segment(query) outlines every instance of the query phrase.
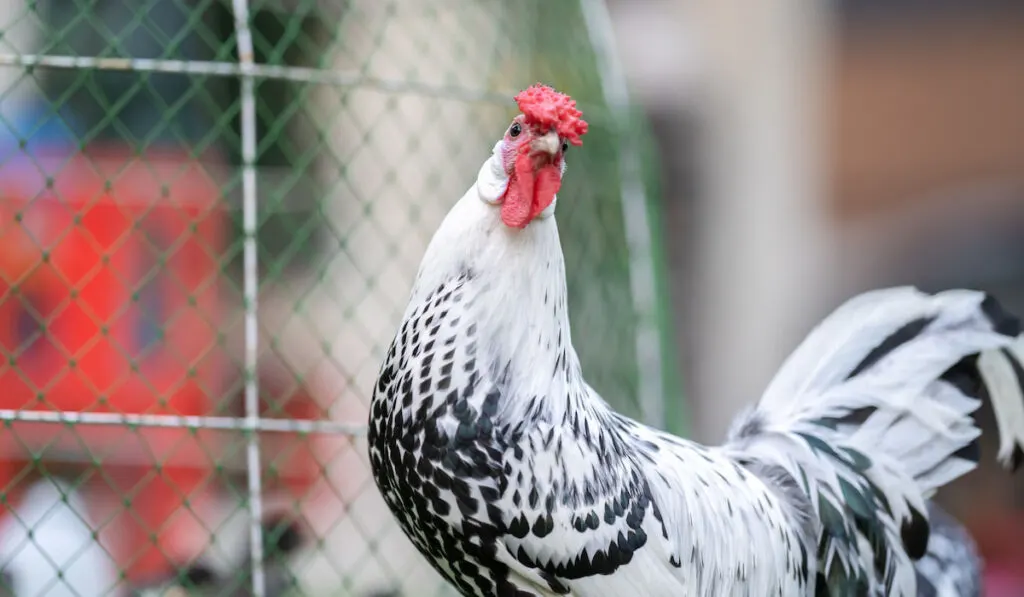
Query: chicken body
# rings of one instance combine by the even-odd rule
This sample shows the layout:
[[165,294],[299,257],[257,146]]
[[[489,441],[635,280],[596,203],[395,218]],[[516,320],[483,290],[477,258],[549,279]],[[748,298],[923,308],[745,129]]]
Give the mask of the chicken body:
[[[488,309],[487,297],[473,288],[484,281],[469,271],[429,292],[403,326],[382,369],[371,414],[371,464],[382,494],[410,539],[464,595],[626,595],[697,595],[764,594],[758,591],[734,593],[739,586],[774,587],[770,594],[802,595],[809,563],[801,545],[799,516],[772,487],[722,453],[658,432],[614,413],[582,380],[574,353],[554,338],[538,364],[546,362],[550,389],[517,386],[510,361],[491,357],[487,333],[469,313]],[[720,549],[712,558],[696,540],[714,536]],[[564,309],[564,304],[545,309],[549,317]]]
[[823,322],[791,356],[757,404],[738,419],[724,446],[706,447],[660,432],[615,413],[586,382],[572,343],[567,307],[564,264],[552,204],[524,227],[511,226],[500,208],[510,173],[507,134],[465,195],[453,207],[427,248],[404,318],[385,359],[373,394],[368,438],[372,470],[377,486],[407,535],[435,568],[466,596],[679,597],[845,595],[944,595],[977,577],[977,560],[948,548],[960,529],[947,520],[929,540],[929,498],[939,487],[976,466],[978,429],[972,417],[981,400],[992,400],[1002,435],[1000,457],[1007,466],[1019,463],[1024,435],[1024,401],[1018,325],[985,294],[960,290],[930,296],[908,287],[866,293],[848,302]]

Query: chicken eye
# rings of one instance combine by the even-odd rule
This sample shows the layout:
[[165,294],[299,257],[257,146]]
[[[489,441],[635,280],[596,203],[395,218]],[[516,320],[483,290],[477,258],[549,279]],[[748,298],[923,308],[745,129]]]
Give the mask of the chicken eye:
[[521,132],[521,127],[519,123],[513,123],[510,128],[509,131],[510,136],[514,138],[518,136]]
[[561,146],[561,150],[563,154],[567,152],[569,148],[569,145],[567,141],[563,141]]

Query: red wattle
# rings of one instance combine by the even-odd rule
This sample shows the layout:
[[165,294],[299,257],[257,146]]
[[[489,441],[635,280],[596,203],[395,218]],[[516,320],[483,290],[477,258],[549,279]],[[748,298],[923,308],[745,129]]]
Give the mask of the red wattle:
[[501,206],[501,218],[507,226],[515,228],[523,228],[532,220],[533,203],[535,187],[535,175],[528,151],[521,151],[516,158],[514,169],[510,176],[505,196]]
[[536,174],[534,184],[535,188],[530,217],[531,221],[535,218],[545,209],[551,204],[560,187],[561,181],[561,177],[560,170],[553,165],[546,165],[539,170]]

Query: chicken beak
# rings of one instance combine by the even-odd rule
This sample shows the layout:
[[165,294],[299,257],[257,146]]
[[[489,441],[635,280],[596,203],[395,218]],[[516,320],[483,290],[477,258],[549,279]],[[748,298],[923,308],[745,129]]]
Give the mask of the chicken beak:
[[531,144],[532,150],[537,153],[545,153],[552,157],[556,156],[560,148],[561,142],[556,131],[552,130],[546,134],[533,140]]

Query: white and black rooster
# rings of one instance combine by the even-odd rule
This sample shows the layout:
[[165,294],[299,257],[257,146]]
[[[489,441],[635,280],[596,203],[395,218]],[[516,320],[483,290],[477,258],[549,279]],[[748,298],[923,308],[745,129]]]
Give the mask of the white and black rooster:
[[565,268],[554,211],[567,151],[588,129],[572,99],[540,84],[516,96],[520,111],[466,193],[451,209],[427,248],[402,322],[378,374],[369,421],[369,452],[375,482],[406,534],[447,580],[466,596],[682,597],[763,596],[972,596],[980,593],[980,563],[965,531],[928,501],[937,489],[977,466],[980,430],[972,416],[983,400],[991,401],[1001,435],[999,460],[1010,469],[1020,464],[1024,439],[1024,400],[1018,323],[984,293],[959,290],[930,295],[908,287],[869,292],[848,301],[818,326],[787,360],[756,405],[738,419],[724,446],[705,447],[619,416],[586,382],[572,343],[567,307]]

